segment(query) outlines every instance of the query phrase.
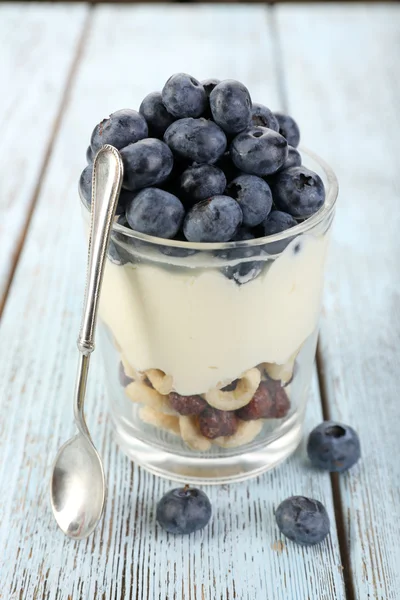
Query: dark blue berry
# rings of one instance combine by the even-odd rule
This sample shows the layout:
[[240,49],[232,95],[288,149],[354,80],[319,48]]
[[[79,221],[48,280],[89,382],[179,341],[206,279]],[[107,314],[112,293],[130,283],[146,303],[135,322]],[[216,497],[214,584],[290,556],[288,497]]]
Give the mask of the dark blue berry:
[[[261,272],[265,264],[263,261],[252,261],[246,260],[260,254],[260,248],[257,246],[244,246],[227,250],[226,249],[216,252],[217,256],[231,261],[241,259],[241,262],[232,266],[223,267],[221,271],[227,278],[235,281],[238,285],[242,285],[256,278]],[[254,239],[254,235],[245,227],[241,227],[231,241],[244,241]]]
[[[111,237],[107,254],[109,260],[113,263],[119,266],[134,262],[133,252],[136,241],[132,238],[119,232],[112,230]],[[129,224],[127,223],[125,214],[121,214],[117,219],[117,223],[125,227],[129,228]]]
[[275,205],[280,210],[284,211],[297,218],[301,218],[308,217],[318,211],[324,203],[325,199],[325,190],[323,182],[319,175],[302,166],[290,168],[279,172],[271,180],[271,188]]
[[184,209],[182,204],[178,198],[171,194],[163,190],[156,188],[146,188],[137,193],[133,201],[126,207],[126,217],[129,224],[132,229],[146,234],[163,238],[171,238],[175,236],[180,229],[184,216]]
[[244,130],[249,126],[251,119],[251,115],[252,103],[249,91],[242,83],[234,80],[224,80],[217,85],[212,91],[210,95],[210,105],[213,118],[215,121],[225,132],[234,134]]
[[92,184],[93,164],[88,164],[84,169],[81,174],[79,181],[79,190],[81,195],[82,196],[88,209],[90,207],[91,203]]
[[[290,215],[281,211],[273,210],[264,222],[260,225],[261,235],[268,236],[283,232],[297,225],[296,220]],[[265,250],[270,254],[277,254],[282,252],[294,238],[292,236],[285,239],[273,242],[267,242]]]
[[254,175],[249,175],[245,174],[234,179],[227,187],[226,194],[237,200],[242,210],[243,216],[243,225],[249,227],[253,227],[264,221],[271,210],[272,204],[272,194],[269,185],[262,179]]
[[181,197],[191,204],[195,203],[213,196],[223,194],[226,186],[226,178],[222,170],[213,165],[203,164],[195,164],[184,171],[180,178],[180,187]]
[[287,141],[289,145],[295,148],[299,145],[300,137],[300,131],[298,126],[295,120],[291,116],[281,113],[274,113],[279,125],[279,132]]
[[195,204],[188,212],[184,221],[183,231],[187,240],[193,242],[227,242],[235,235],[242,222],[243,216],[239,204],[229,196],[219,195]]
[[284,163],[288,155],[288,146],[286,140],[278,133],[270,129],[262,127],[250,127],[245,131],[236,136],[232,142],[230,150],[232,160],[236,166],[238,168],[246,173],[262,176],[267,176],[277,171]]
[[215,78],[211,78],[201,81],[201,83],[206,93],[207,97],[209,97],[214,88],[220,83],[220,80]]
[[160,140],[153,138],[148,138],[127,146],[120,151],[124,166],[124,187],[130,190],[136,190],[150,186],[154,186],[166,180],[170,174],[174,163],[172,154],[168,146]]
[[260,126],[268,128],[278,132],[279,130],[279,124],[276,118],[270,109],[263,105],[258,103],[253,103],[251,114],[251,121],[253,126]]
[[[158,247],[159,251],[163,253],[164,255],[174,257],[180,258],[184,258],[193,255],[197,253],[197,250],[189,248],[182,247],[168,246],[164,244],[162,246],[161,243]],[[178,232],[173,239],[178,241],[187,242],[182,232]]]
[[95,155],[95,154],[92,149],[91,146],[88,146],[86,153],[86,159],[88,164],[90,164],[93,162]]
[[173,489],[164,495],[157,505],[156,518],[160,526],[168,532],[174,534],[189,534],[204,528],[209,523],[212,513],[212,508],[208,497],[203,491],[186,486],[182,488]]
[[121,149],[130,144],[147,137],[148,133],[148,128],[144,117],[134,110],[128,109],[122,109],[111,114],[109,118],[102,121],[94,128],[91,138],[91,148],[95,153],[105,144],[110,144],[118,149]]
[[206,93],[202,85],[196,79],[189,75],[184,73],[179,73],[170,77],[166,83],[162,91],[162,100],[168,112],[176,118],[180,119],[186,117],[198,117],[205,111],[207,104],[207,98]]
[[217,162],[216,165],[219,168],[224,172],[226,179],[228,183],[243,173],[240,169],[237,168],[234,164],[231,159],[230,152],[226,151]]
[[226,137],[223,131],[213,122],[203,118],[197,119],[189,118],[185,118],[174,122],[166,131],[164,135],[164,140],[179,159],[199,163],[206,163],[210,164],[215,163],[222,156],[225,151],[227,143]]
[[331,421],[325,421],[311,431],[309,437],[307,447],[307,451],[309,458],[314,466],[333,472],[342,472],[347,470],[355,464],[359,459],[361,455],[360,442],[357,434],[353,428],[343,424]]
[[145,97],[140,106],[139,111],[143,116],[145,118],[148,125],[149,132],[149,136],[152,137],[162,138],[166,130],[174,121],[175,117],[168,112],[162,101],[162,97],[160,92],[152,92]]
[[301,166],[302,162],[302,159],[300,154],[299,151],[295,148],[289,145],[288,148],[288,156],[285,162],[282,166],[280,170],[284,170],[292,167]]
[[296,543],[305,546],[310,546],[322,542],[326,537],[330,530],[330,520],[325,508],[321,502],[301,496],[293,496],[283,501],[278,507],[275,513],[276,522],[281,533]]

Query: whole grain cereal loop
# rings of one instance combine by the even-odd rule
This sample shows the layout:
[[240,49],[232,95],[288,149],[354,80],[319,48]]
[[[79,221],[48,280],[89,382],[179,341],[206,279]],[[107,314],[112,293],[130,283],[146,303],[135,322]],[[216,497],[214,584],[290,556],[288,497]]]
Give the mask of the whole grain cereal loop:
[[125,388],[126,395],[134,402],[145,404],[147,406],[165,414],[170,415],[177,415],[177,413],[170,405],[167,397],[162,395],[154,389],[143,383],[136,381],[128,384]]
[[171,433],[178,436],[180,435],[179,418],[175,416],[165,414],[154,409],[148,406],[145,406],[140,409],[139,414],[140,418],[146,423],[162,429]]
[[212,445],[210,440],[203,436],[198,429],[197,418],[193,416],[180,416],[179,418],[180,432],[183,440],[191,449],[201,451],[205,451],[209,450]]
[[285,364],[281,365],[274,363],[261,363],[260,368],[265,371],[268,377],[276,381],[280,381],[282,386],[284,387],[290,383],[293,378],[295,363],[299,351],[297,350],[288,360]]
[[205,394],[204,396],[208,404],[213,407],[220,410],[230,411],[239,409],[248,404],[258,388],[261,378],[261,372],[256,368],[252,368],[245,372],[238,380],[235,389],[225,391],[222,389],[215,388]]
[[171,375],[167,375],[162,371],[158,369],[149,369],[145,371],[145,374],[153,386],[160,394],[167,395],[172,391],[173,387],[173,380]]
[[263,421],[261,420],[245,421],[239,420],[238,428],[234,434],[230,436],[216,438],[211,442],[219,447],[228,448],[235,448],[249,443],[259,434],[263,426]]

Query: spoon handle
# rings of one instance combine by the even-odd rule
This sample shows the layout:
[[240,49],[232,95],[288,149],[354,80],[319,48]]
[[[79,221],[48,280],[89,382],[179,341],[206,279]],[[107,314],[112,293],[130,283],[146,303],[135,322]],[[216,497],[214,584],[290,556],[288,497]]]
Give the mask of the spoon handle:
[[111,230],[122,183],[123,171],[123,165],[119,152],[113,146],[105,145],[100,150],[95,157],[93,169],[91,213],[87,275],[82,321],[78,341],[78,348],[83,355],[89,355],[94,349],[94,337],[100,292],[104,270],[106,253],[109,243]]
[[105,145],[100,149],[95,158],[93,168],[91,214],[86,284],[82,320],[77,343],[80,354],[76,384],[74,408],[75,421],[80,431],[90,439],[90,435],[85,422],[83,411],[90,356],[94,349],[94,338],[100,293],[104,271],[106,255],[123,177],[123,164],[118,150],[110,145]]

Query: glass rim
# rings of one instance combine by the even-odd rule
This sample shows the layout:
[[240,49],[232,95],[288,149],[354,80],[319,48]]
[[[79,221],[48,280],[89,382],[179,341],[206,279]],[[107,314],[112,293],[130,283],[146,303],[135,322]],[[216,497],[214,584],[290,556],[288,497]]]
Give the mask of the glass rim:
[[[189,249],[205,251],[251,247],[255,247],[288,239],[298,235],[307,233],[315,228],[331,214],[335,207],[339,189],[338,181],[334,172],[328,164],[318,155],[304,146],[299,147],[300,152],[308,156],[318,164],[323,171],[327,181],[325,202],[321,208],[309,218],[291,228],[275,234],[242,241],[214,242],[193,242],[169,239],[153,236],[133,230],[115,222],[112,228],[112,232],[117,232],[131,238],[154,245],[174,248]],[[86,212],[91,213],[80,191],[79,192],[81,203]]]

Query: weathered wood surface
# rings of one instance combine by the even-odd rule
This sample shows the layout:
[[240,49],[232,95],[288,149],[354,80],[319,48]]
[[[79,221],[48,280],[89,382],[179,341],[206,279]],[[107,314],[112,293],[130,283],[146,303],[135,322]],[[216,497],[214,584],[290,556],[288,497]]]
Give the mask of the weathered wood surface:
[[58,125],[58,118],[66,88],[69,81],[80,36],[88,8],[83,5],[69,7],[61,5],[55,10],[49,10],[48,6],[19,4],[2,4],[0,8],[0,79],[2,91],[0,95],[1,134],[0,169],[0,314],[16,259],[20,249],[33,204],[39,188],[41,175]]
[[[76,59],[77,65],[67,96],[60,95],[53,114],[62,113],[47,166],[43,159],[52,132],[50,127],[40,153],[45,169],[33,217],[0,325],[0,599],[100,599],[259,600],[345,599],[342,571],[351,582],[347,598],[400,598],[395,569],[397,542],[394,514],[398,517],[399,471],[396,462],[398,419],[395,391],[395,342],[399,332],[394,293],[396,256],[395,217],[399,210],[394,198],[396,125],[396,67],[398,8],[280,7],[272,10],[261,6],[103,6],[92,9],[85,23],[86,6],[73,7],[81,17],[69,55],[64,58],[64,83]],[[213,523],[206,531],[184,539],[167,536],[154,525],[154,509],[157,499],[174,484],[153,477],[129,462],[116,448],[107,421],[100,359],[95,354],[87,408],[88,421],[108,472],[109,497],[102,525],[87,542],[74,543],[63,538],[53,522],[47,496],[51,464],[59,445],[73,433],[71,399],[76,363],[75,343],[83,290],[84,248],[76,188],[92,123],[119,107],[138,105],[142,97],[176,70],[192,72],[196,77],[236,77],[249,85],[255,98],[275,108],[289,106],[303,126],[305,144],[322,153],[335,167],[342,184],[342,197],[331,256],[322,330],[321,362],[326,409],[360,429],[365,455],[363,463],[341,481],[341,493],[335,496],[337,510],[343,502],[351,571],[341,564],[329,476],[308,468],[303,448],[282,467],[251,482],[206,489],[214,505]],[[305,550],[281,539],[274,523],[273,507],[293,492],[312,495],[324,502],[332,519],[332,535],[321,547]],[[307,431],[322,418],[318,386],[315,380],[307,418]],[[73,26],[60,5],[40,8],[53,21],[62,16],[64,37]],[[32,204],[35,192],[32,186],[21,194],[21,203]],[[378,382],[386,392],[381,400],[372,392]],[[84,31],[82,50],[77,61],[77,40]],[[10,264],[4,254],[0,256],[0,272]],[[366,155],[371,159],[368,179],[365,174]],[[309,18],[319,24],[310,33]],[[382,198],[378,213],[375,198]],[[368,84],[373,70],[375,85]]]
[[400,481],[399,440],[400,420],[398,375],[400,368],[400,300],[399,277],[400,240],[399,135],[400,75],[398,58],[400,54],[400,7],[384,5],[367,8],[361,5],[344,9],[338,6],[310,7],[305,12],[299,7],[279,7],[277,23],[282,47],[282,62],[288,106],[303,124],[303,136],[307,145],[323,153],[336,171],[341,189],[327,277],[320,341],[320,362],[326,404],[331,417],[353,425],[360,433],[364,459],[354,470],[339,479],[344,518],[346,543],[353,577],[353,595],[361,600],[368,598],[383,600],[400,598]]

